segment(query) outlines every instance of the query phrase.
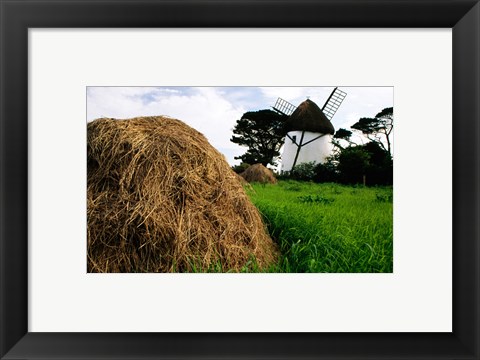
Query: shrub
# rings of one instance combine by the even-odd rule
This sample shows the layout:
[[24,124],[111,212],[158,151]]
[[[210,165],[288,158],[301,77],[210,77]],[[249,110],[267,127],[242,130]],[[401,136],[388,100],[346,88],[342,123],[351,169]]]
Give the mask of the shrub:
[[250,165],[250,164],[243,162],[241,164],[232,166],[232,170],[236,173],[239,174],[246,170]]
[[357,184],[363,182],[363,176],[366,175],[366,171],[369,165],[370,155],[362,146],[350,146],[350,147],[343,149],[341,153],[338,156],[338,169],[340,176],[341,181],[348,184]]
[[333,158],[329,157],[325,163],[320,163],[316,165],[314,170],[315,174],[313,180],[320,183],[329,182],[338,182],[338,174],[337,170],[336,165]]
[[297,199],[302,203],[314,203],[329,204],[333,202],[335,200],[331,198],[326,198],[319,195],[306,195],[304,196],[299,196]]
[[309,162],[301,163],[295,166],[289,173],[289,178],[296,180],[309,181],[313,180],[315,176],[315,170],[316,164],[313,160],[313,162]]

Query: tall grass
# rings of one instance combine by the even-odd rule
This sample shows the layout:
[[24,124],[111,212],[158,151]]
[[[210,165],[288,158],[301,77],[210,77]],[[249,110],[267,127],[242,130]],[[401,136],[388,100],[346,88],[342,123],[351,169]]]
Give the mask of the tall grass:
[[372,273],[393,271],[393,196],[392,187],[378,187],[372,188],[345,186],[337,184],[321,184],[291,181],[279,181],[278,185],[264,184],[253,184],[253,188],[249,191],[249,195],[262,214],[272,237],[279,245],[282,255],[280,263],[269,270],[273,272],[285,272]]

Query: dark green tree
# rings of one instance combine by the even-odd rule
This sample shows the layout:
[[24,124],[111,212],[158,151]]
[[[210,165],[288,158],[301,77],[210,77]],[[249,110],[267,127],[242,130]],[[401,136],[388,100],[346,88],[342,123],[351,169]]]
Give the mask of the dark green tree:
[[341,144],[341,140],[345,141],[346,142],[350,145],[354,145],[350,139],[351,135],[352,135],[352,131],[347,130],[343,128],[339,128],[335,133],[332,139],[332,143],[337,151],[340,150],[340,151],[344,149],[346,147]]
[[351,146],[342,150],[340,154],[336,157],[338,162],[337,167],[341,181],[350,184],[363,183],[363,176],[366,175],[367,170],[370,164],[370,155],[368,151],[362,146]]
[[252,164],[261,163],[265,166],[269,164],[275,165],[275,159],[280,155],[279,150],[283,143],[285,135],[284,125],[287,117],[268,109],[263,110],[247,112],[238,120],[233,130],[234,134],[230,140],[234,143],[248,147],[247,153],[234,158],[240,159],[245,163]]
[[369,165],[366,171],[366,181],[368,185],[389,185],[393,184],[393,162],[392,158],[385,149],[381,148],[378,143],[374,142],[369,142],[362,146],[364,150],[370,154]]
[[[353,129],[358,130],[362,132],[369,140],[376,143],[386,151],[391,157],[391,141],[390,136],[393,129],[393,107],[389,107],[384,109],[380,112],[373,118],[362,118],[357,122],[350,127]],[[387,142],[385,147],[384,140]]]
[[364,179],[367,185],[391,185],[393,182],[393,162],[391,156],[376,142],[371,141],[365,144],[347,147],[333,157],[334,162],[340,181],[349,184],[362,183]]
[[315,168],[315,172],[314,181],[322,183],[327,182],[335,182],[339,181],[337,167],[338,162],[335,160],[336,156],[335,155],[327,158],[325,162],[317,164]]

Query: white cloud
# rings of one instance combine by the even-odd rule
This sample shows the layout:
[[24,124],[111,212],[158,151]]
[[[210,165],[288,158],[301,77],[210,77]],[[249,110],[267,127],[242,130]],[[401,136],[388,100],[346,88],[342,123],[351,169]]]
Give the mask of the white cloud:
[[292,101],[297,98],[307,96],[308,91],[305,90],[308,88],[296,87],[262,87],[260,89],[264,96],[269,99],[275,99],[280,97],[288,101]]
[[110,117],[119,119],[140,116],[166,115],[180,120],[204,134],[212,145],[218,149],[224,149],[229,162],[233,163],[233,154],[238,154],[241,148],[230,141],[232,130],[236,122],[246,110],[229,102],[217,92],[215,88],[197,88],[193,90],[186,87],[184,92],[180,89],[147,88],[137,87],[126,88],[122,87],[95,87],[88,89],[87,100],[87,120],[90,121],[100,117]]
[[272,102],[272,106],[278,97],[279,97],[297,106],[302,102],[308,98],[316,103],[319,107],[323,106],[334,87],[262,87],[261,90],[265,97],[266,97]]

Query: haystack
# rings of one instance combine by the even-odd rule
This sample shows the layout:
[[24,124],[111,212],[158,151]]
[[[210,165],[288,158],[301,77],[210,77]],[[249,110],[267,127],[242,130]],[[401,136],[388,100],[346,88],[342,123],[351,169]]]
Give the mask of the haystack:
[[255,164],[250,166],[243,172],[239,175],[242,177],[249,183],[255,182],[264,183],[270,183],[275,184],[277,181],[272,171],[264,166],[265,165],[258,163],[260,164]]
[[144,272],[239,271],[249,264],[255,264],[262,270],[277,261],[278,249],[266,232],[259,212],[250,201],[243,188],[223,156],[211,146],[203,135],[180,121],[166,117],[141,117],[126,120],[98,119],[88,124],[87,135],[88,182],[87,187],[88,245],[88,272]]

